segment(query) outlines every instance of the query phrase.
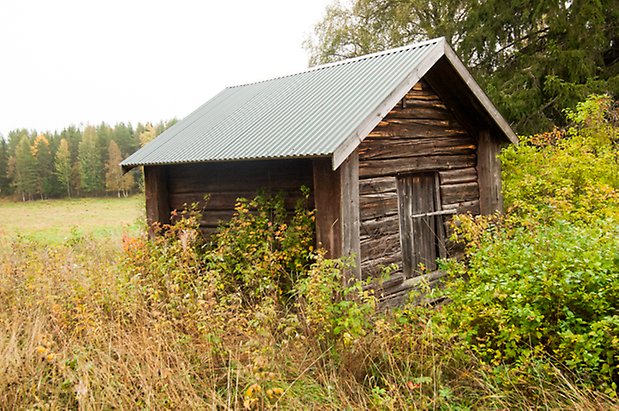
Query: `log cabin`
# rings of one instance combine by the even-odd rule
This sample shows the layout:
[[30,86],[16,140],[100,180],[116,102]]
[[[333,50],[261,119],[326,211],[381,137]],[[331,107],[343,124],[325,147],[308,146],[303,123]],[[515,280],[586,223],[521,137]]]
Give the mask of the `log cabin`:
[[351,274],[361,279],[379,276],[383,267],[397,265],[381,288],[382,298],[396,303],[423,279],[432,282],[439,277],[436,260],[454,252],[448,241],[447,220],[455,213],[489,214],[502,209],[500,167],[497,157],[501,144],[517,144],[517,137],[444,39],[439,38],[398,48],[311,68],[299,73],[250,84],[228,87],[121,163],[125,172],[138,165],[144,168],[147,219],[149,223],[169,223],[171,212],[193,202],[202,202],[208,193],[201,228],[207,237],[221,223],[232,216],[236,198],[254,196],[258,190],[284,193],[287,207],[293,207],[303,184],[312,190],[312,206],[316,209],[316,241],[331,257],[350,256],[357,262]]

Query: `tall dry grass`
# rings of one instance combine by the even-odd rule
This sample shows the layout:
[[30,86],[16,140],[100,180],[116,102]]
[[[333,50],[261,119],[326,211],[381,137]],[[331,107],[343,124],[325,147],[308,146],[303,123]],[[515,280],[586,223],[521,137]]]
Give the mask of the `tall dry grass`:
[[50,246],[24,241],[2,245],[0,255],[0,409],[369,409],[563,409],[606,410],[617,406],[613,400],[575,386],[569,375],[553,367],[541,367],[539,376],[511,371],[501,372],[479,363],[470,352],[454,349],[454,335],[437,335],[423,310],[410,307],[398,313],[374,313],[371,331],[344,344],[326,346],[303,332],[291,310],[269,299],[248,307],[239,295],[217,296],[216,283],[201,282],[196,294],[185,295],[164,272],[156,285],[143,273],[127,270],[121,262],[127,256],[120,246],[107,241],[76,238],[66,244]]

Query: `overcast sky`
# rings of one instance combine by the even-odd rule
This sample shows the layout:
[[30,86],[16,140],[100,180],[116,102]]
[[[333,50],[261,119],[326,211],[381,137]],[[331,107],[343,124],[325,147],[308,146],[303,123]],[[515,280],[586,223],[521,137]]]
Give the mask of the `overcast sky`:
[[125,122],[156,121],[184,117],[226,86],[261,80],[302,70],[307,67],[308,55],[301,45],[332,0],[219,0],[215,1],[181,0],[172,1],[142,0],[73,1],[67,0],[0,0],[0,134],[4,135],[16,128],[43,130],[59,130],[69,125]]

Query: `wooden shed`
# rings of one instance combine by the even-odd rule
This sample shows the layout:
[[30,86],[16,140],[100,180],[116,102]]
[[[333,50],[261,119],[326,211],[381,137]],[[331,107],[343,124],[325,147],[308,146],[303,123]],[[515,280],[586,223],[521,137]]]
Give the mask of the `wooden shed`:
[[125,171],[137,166],[144,166],[147,216],[149,223],[169,221],[171,211],[201,200],[209,193],[201,228],[207,234],[232,215],[237,197],[252,197],[259,189],[285,193],[287,206],[293,208],[301,185],[311,187],[313,205],[316,209],[316,241],[334,257],[351,254],[358,263],[353,273],[360,278],[377,275],[384,266],[396,263],[399,268],[385,284],[384,297],[396,300],[423,278],[436,279],[436,258],[449,255],[445,221],[455,213],[487,214],[501,209],[500,165],[496,156],[501,144],[517,143],[517,137],[443,38],[437,39],[313,68],[303,72],[261,82],[227,88],[121,163]]

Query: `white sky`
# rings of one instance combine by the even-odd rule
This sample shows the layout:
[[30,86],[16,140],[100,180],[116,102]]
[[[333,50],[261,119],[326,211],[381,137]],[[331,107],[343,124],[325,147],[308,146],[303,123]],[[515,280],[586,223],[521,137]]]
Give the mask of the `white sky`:
[[326,7],[333,0],[218,0],[214,1],[184,0],[169,1],[149,0],[0,0],[0,134],[4,135],[16,128],[43,130],[59,130],[70,125],[125,122],[156,121],[184,117],[226,86],[261,80],[302,70],[307,67],[308,57],[301,44],[322,17]]

